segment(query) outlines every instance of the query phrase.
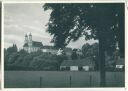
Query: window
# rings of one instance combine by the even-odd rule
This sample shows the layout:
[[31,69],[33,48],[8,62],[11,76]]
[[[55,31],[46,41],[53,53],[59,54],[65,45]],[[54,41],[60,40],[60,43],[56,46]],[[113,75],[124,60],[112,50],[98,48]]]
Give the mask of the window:
[[73,71],[78,71],[78,66],[70,66],[70,70]]

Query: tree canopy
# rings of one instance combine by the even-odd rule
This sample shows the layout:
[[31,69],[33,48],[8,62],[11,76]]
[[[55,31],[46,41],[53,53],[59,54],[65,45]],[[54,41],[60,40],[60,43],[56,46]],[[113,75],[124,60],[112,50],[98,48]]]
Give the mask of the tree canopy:
[[47,53],[42,52],[40,51],[29,53],[28,53],[24,50],[14,51],[15,47],[14,49],[14,46],[7,48],[7,51],[5,48],[4,57],[5,61],[4,62],[5,66],[4,64],[5,70],[30,70],[34,71],[35,70],[59,70],[59,67],[62,61],[68,58],[66,57],[68,56],[61,54],[63,55],[59,55],[59,56]]
[[52,10],[51,14],[50,15],[49,23],[46,25],[48,26],[47,31],[48,32],[53,36],[52,42],[54,42],[55,46],[63,48],[64,47],[68,45],[70,41],[75,41],[79,39],[80,37],[84,37],[85,39],[86,40],[95,39],[99,40],[99,62],[101,81],[101,86],[105,86],[105,51],[110,52],[110,53],[114,51],[116,46],[117,41],[119,44],[119,46],[120,52],[124,53],[124,4],[122,3],[78,3],[55,3],[53,4],[47,3],[43,6],[44,10]]
[[50,10],[52,10],[49,21],[47,31],[48,32],[53,36],[52,42],[56,43],[55,44],[55,46],[62,47],[66,46],[71,41],[75,41],[81,37],[85,37],[85,40],[94,39],[99,39],[100,36],[104,41],[105,46],[106,50],[113,50],[115,46],[115,43],[117,40],[122,43],[119,43],[120,49],[123,54],[124,50],[124,40],[123,42],[124,36],[124,4],[120,3],[115,4],[111,3],[106,4],[100,3],[102,4],[96,3],[89,4],[81,3],[77,4],[73,3],[67,3],[69,4],[61,3],[57,4],[46,4],[43,6],[44,10],[52,9]]

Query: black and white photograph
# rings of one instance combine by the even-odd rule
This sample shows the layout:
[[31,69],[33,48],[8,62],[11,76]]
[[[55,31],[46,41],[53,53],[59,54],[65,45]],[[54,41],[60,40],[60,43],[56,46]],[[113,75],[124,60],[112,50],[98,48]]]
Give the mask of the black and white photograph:
[[84,88],[119,87],[125,87],[125,3],[4,3],[4,88]]

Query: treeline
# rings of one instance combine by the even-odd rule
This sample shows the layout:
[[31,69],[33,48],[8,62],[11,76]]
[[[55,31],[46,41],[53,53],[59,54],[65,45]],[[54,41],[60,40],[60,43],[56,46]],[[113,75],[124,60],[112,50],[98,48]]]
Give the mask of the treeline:
[[72,52],[71,56],[67,55],[64,52],[63,55],[59,55],[59,56],[48,53],[44,53],[40,51],[35,52],[31,53],[27,53],[26,51],[22,50],[18,51],[17,46],[14,44],[10,47],[6,49],[4,49],[4,61],[5,59],[4,64],[5,70],[51,70],[49,71],[54,70],[59,70],[60,68],[60,66],[63,61],[64,60],[69,59],[73,60],[82,59],[88,57],[93,57],[93,61],[95,61],[95,69],[98,70],[98,43],[95,43],[92,45],[87,44],[83,45],[83,47],[79,50],[81,50],[81,54],[77,53],[78,49],[73,49]]
[[[60,66],[64,59],[65,60],[69,60],[67,59],[73,60],[82,59],[86,59],[86,57],[92,58],[92,62],[93,60],[95,64],[95,70],[99,70],[99,44],[97,43],[95,43],[91,45],[87,43],[83,45],[81,49],[74,49],[72,50],[72,54],[70,56],[65,53],[64,53],[61,55],[55,55],[48,53],[44,53],[40,51],[35,52],[31,53],[27,53],[26,51],[22,50],[18,51],[17,48],[17,46],[13,44],[14,45],[6,49],[4,49],[4,64],[5,70],[51,70],[49,71],[56,70],[60,70]],[[114,55],[110,53],[105,53],[107,54],[106,59],[106,63],[105,63],[107,68],[110,69],[111,66],[113,70],[115,68],[115,64]]]
[[27,53],[27,52],[23,50],[17,51],[17,49],[16,45],[12,45],[14,46],[8,48],[3,51],[5,51],[4,54],[5,52],[4,56],[5,60],[4,62],[5,66],[4,65],[5,70],[59,70],[60,65],[63,60],[67,59],[67,56],[65,55],[61,55],[59,56],[48,53],[44,53],[40,51],[35,52],[31,53]]

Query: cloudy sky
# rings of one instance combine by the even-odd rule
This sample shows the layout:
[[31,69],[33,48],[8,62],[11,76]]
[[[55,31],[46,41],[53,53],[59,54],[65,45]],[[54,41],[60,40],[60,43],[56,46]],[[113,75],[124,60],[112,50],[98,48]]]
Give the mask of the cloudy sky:
[[[4,47],[6,48],[10,46],[12,46],[13,43],[17,44],[18,48],[22,48],[22,47],[24,43],[24,38],[25,34],[29,34],[31,31],[32,37],[33,35],[33,40],[42,42],[45,45],[53,45],[50,43],[51,37],[46,31],[47,26],[45,26],[48,22],[50,16],[50,12],[52,11],[43,11],[43,7],[42,9],[43,4],[35,3],[36,4],[26,3],[16,3],[14,4],[5,4],[4,7]],[[79,48],[84,44],[88,42],[91,44],[94,43],[94,40],[88,41],[86,41],[82,38],[75,42],[71,42],[68,46],[74,48]]]

